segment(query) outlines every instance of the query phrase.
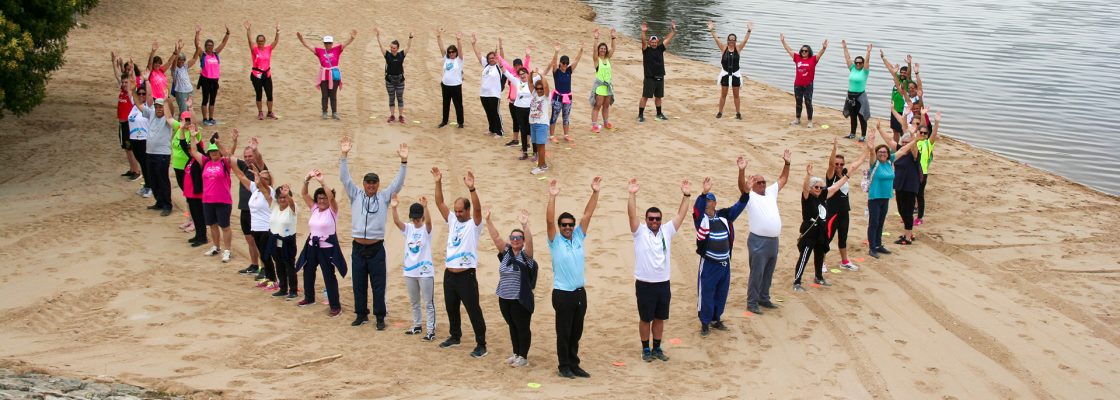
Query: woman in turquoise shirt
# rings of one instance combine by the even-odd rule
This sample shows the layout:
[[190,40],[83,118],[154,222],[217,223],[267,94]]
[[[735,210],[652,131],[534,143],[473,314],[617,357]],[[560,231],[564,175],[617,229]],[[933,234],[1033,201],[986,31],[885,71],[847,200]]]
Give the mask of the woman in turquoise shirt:
[[869,66],[866,60],[869,59],[873,46],[868,43],[865,57],[856,55],[854,62],[850,55],[845,39],[842,43],[846,64],[849,70],[849,85],[846,102],[843,108],[843,114],[850,119],[850,133],[847,137],[851,139],[855,138],[857,123],[861,126],[861,142],[865,141],[867,132],[867,122],[870,118],[870,108],[865,90],[869,72]]
[[[879,254],[891,254],[891,251],[882,246],[882,235],[890,201],[893,194],[895,174],[894,165],[895,155],[886,144],[874,146],[874,135],[866,144],[872,160],[869,166],[868,204],[869,218],[867,234],[868,236],[869,256],[879,258]],[[911,141],[897,150],[898,153],[909,153],[914,152],[916,141]]]

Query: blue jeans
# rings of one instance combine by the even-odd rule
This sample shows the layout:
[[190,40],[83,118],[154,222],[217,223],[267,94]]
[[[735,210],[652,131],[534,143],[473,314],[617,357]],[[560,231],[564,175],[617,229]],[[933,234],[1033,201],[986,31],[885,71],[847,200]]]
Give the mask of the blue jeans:
[[882,246],[882,235],[889,206],[889,199],[884,198],[880,199],[871,199],[868,201],[869,217],[868,228],[867,232],[868,238],[868,244],[870,249],[876,249]]
[[383,241],[375,244],[365,245],[353,242],[351,258],[355,313],[360,316],[365,316],[370,314],[367,297],[368,293],[367,284],[371,287],[374,295],[373,304],[373,313],[378,320],[382,320],[387,313],[385,302],[386,276],[386,263],[384,245]]

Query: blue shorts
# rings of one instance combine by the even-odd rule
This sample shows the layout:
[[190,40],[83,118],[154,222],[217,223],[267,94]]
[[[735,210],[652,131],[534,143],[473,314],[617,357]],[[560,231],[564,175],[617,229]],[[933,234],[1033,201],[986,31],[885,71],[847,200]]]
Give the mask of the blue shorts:
[[549,129],[549,125],[545,124],[530,124],[531,141],[535,145],[543,145],[547,144],[548,138]]

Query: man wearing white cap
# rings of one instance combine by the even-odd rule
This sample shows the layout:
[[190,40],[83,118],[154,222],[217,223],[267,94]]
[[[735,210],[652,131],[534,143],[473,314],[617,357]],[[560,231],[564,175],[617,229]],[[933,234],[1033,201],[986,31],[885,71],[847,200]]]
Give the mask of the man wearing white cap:
[[[161,216],[169,216],[172,210],[170,180],[168,172],[171,160],[171,149],[172,127],[166,117],[165,108],[165,100],[161,98],[153,101],[152,97],[147,97],[145,102],[136,104],[138,108],[148,121],[148,135],[145,160],[149,175],[152,181],[150,185],[157,203],[147,208],[154,210],[161,210]],[[130,69],[128,78],[130,89],[136,99],[142,98],[136,92],[135,79]]]
[[641,26],[642,47],[644,74],[642,97],[639,103],[639,111],[638,122],[644,122],[644,110],[649,98],[655,98],[655,104],[657,112],[656,116],[660,121],[669,119],[662,113],[662,99],[664,95],[664,78],[665,74],[664,61],[664,54],[667,46],[675,35],[676,31],[676,25],[674,20],[671,24],[671,31],[662,41],[655,35],[647,36],[648,26],[644,21]]

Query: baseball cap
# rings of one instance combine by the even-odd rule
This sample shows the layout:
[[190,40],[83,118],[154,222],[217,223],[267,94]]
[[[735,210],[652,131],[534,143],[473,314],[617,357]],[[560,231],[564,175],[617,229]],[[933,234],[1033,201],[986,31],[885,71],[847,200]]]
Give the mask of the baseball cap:
[[154,100],[153,104],[162,106],[165,104],[165,100],[162,98],[158,98]]
[[705,195],[705,198],[710,201],[716,201],[716,198],[714,194],[710,192]]
[[333,43],[333,36],[327,35],[325,36],[323,36],[323,42],[326,43]]
[[184,120],[192,118],[191,117],[191,113],[188,111],[183,111],[180,116],[180,120]]
[[207,152],[214,151],[220,151],[216,143],[210,143],[207,147]]
[[658,38],[659,37],[655,35],[651,35],[648,40],[651,41],[657,40]]
[[409,214],[409,219],[418,219],[423,217],[424,208],[421,204],[417,203],[413,203],[410,207]]
[[378,183],[379,183],[379,176],[375,173],[366,173],[363,178],[363,182]]

